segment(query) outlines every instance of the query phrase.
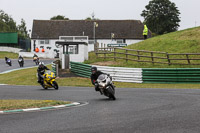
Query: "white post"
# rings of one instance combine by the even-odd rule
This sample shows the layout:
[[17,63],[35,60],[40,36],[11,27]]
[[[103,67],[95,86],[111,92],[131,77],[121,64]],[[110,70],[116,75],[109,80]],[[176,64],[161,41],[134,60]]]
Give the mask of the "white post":
[[65,54],[62,54],[62,69],[65,69]]

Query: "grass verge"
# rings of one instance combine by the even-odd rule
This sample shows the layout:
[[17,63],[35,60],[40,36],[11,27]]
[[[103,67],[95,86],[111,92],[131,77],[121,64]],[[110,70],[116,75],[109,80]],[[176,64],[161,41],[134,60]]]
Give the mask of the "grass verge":
[[18,58],[18,54],[17,53],[7,52],[0,51],[0,59],[4,59],[6,57],[13,59],[17,59]]
[[[0,84],[20,85],[39,85],[37,82],[36,72],[37,68],[30,68],[28,69],[20,70],[12,72],[5,74],[0,74]],[[190,89],[198,89],[200,88],[199,84],[159,84],[151,83],[153,84],[147,83],[130,83],[118,82],[114,82],[115,86],[118,88],[173,88],[177,89],[181,88]],[[67,86],[86,87],[93,87],[89,78],[73,77],[69,77],[71,78],[57,78],[56,81],[57,81],[59,86]],[[48,67],[50,68],[49,65]]]
[[59,105],[68,104],[72,102],[65,101],[49,100],[29,100],[23,99],[25,100],[19,100],[11,99],[9,100],[0,100],[0,111],[10,110],[19,109],[35,108],[44,107]]

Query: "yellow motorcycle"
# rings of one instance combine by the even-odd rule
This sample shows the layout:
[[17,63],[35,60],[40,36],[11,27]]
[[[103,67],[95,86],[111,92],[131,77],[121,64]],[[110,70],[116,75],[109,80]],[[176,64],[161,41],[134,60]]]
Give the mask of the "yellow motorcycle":
[[43,80],[44,84],[41,86],[45,89],[52,88],[55,88],[57,91],[59,87],[56,81],[55,80],[56,77],[54,73],[49,70],[47,71],[43,74],[44,79]]

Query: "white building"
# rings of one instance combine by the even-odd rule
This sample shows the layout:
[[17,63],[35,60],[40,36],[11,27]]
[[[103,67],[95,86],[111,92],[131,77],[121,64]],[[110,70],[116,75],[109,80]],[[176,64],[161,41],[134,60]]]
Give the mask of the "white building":
[[[87,51],[86,47],[82,48],[79,48],[79,53],[89,52],[94,50],[94,42],[99,42],[99,47],[106,46],[114,44],[124,44],[128,45],[136,43],[144,39],[142,34],[144,25],[138,20],[34,20],[33,23],[32,33],[31,40],[31,51],[34,52],[35,48],[38,47],[40,51],[37,54],[42,57],[52,58],[56,57],[57,53],[62,54],[62,48],[56,44],[57,41],[78,41],[76,40],[87,42]],[[69,46],[67,51],[71,54],[70,61],[84,62],[79,60],[74,59],[72,54],[79,54],[75,52],[76,46]],[[61,38],[67,37],[69,38],[66,40]],[[42,48],[44,48],[45,52],[41,52]],[[151,33],[148,34],[151,36]],[[71,36],[71,40],[70,39]]]

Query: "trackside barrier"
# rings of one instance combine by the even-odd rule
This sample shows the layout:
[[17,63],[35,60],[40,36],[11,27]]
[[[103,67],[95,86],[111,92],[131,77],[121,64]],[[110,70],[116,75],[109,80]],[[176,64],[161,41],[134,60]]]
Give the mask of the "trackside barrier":
[[86,77],[89,78],[91,74],[91,66],[86,64],[75,62],[70,62],[70,69],[71,67],[70,71],[77,75],[82,77]]
[[[95,66],[96,66],[98,70],[103,71],[101,72],[107,73],[111,75],[113,79],[113,81],[124,82],[129,82],[142,83],[142,69],[140,68],[130,68],[116,67],[112,67],[102,66],[92,65]],[[80,76],[82,77],[86,77],[90,78],[91,72],[91,68],[92,66],[85,64],[81,63],[74,62],[70,62],[71,72],[75,73],[75,74]]]
[[54,72],[57,77],[57,72],[56,68],[57,68],[55,63],[52,62],[52,66],[51,64],[52,68],[52,72]]
[[111,74],[110,75],[113,79],[113,81],[123,82],[127,82],[142,83],[142,69],[140,68],[130,68],[118,67],[114,67],[100,66],[92,65],[95,66],[99,69],[97,70],[99,70],[105,73]]
[[145,68],[147,69],[142,69],[142,77],[143,83],[200,83],[200,68],[176,68],[162,69],[154,68],[156,69],[149,68]]
[[[102,66],[92,65],[92,66],[96,66],[98,69],[99,70],[105,73],[107,73],[111,75],[113,79],[113,81],[124,82],[143,83],[200,83],[200,68],[167,68],[163,69],[155,68],[132,68],[116,67],[112,67]],[[91,72],[90,73],[91,67],[90,65],[74,62],[70,62],[71,69],[71,73],[72,72],[82,77],[86,77],[90,78]]]

